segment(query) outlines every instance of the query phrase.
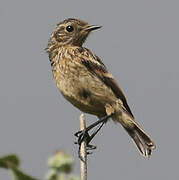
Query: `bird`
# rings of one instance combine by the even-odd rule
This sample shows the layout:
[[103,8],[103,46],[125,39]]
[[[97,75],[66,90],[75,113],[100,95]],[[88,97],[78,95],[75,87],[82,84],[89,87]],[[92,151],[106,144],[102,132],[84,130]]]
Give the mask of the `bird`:
[[[50,63],[52,68],[52,73],[57,86],[64,98],[77,108],[83,112],[97,116],[99,119],[98,123],[92,125],[86,130],[88,131],[99,123],[103,122],[98,131],[104,123],[106,123],[110,117],[115,122],[120,123],[130,136],[142,155],[145,157],[150,157],[152,150],[156,147],[154,143],[137,122],[128,104],[125,96],[117,82],[99,57],[85,47],[83,45],[87,38],[91,33],[93,31],[101,28],[103,26],[91,25],[82,20],[73,18],[68,18],[57,24],[50,37],[46,50],[49,56]],[[83,139],[84,133],[80,131],[75,134],[79,137],[78,141],[79,145]],[[93,137],[98,132],[96,132],[91,136],[87,133],[89,139],[88,144]],[[77,135],[80,134],[80,137]]]

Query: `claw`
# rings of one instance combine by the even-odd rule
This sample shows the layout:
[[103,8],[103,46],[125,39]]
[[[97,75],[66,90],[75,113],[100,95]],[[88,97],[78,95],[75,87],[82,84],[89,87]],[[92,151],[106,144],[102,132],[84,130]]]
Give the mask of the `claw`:
[[[92,139],[88,132],[89,131],[83,130],[81,131],[77,131],[79,132],[75,133],[75,136],[79,138],[78,139],[77,142],[74,143],[79,145],[78,156],[82,162],[83,161],[84,161],[80,153],[81,144],[86,138],[86,141],[87,151],[91,150],[89,151],[96,149],[96,146],[89,144],[89,143],[91,140]],[[87,155],[92,154],[92,152],[87,152]]]
[[97,146],[88,144],[87,146],[87,150],[93,150],[97,148]]
[[93,154],[93,152],[87,152],[87,155]]
[[81,131],[79,131],[75,133],[74,136],[79,137],[79,134],[83,132]]

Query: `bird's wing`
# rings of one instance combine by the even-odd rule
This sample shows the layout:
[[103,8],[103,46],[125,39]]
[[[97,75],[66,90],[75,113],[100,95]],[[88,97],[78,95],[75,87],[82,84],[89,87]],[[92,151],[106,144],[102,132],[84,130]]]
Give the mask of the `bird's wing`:
[[82,56],[81,61],[84,66],[93,74],[94,74],[110,88],[112,88],[111,89],[117,98],[118,98],[122,101],[123,105],[128,112],[132,117],[134,117],[131,110],[130,109],[127,103],[127,101],[121,89],[118,84],[113,77],[108,71],[106,67],[102,62],[100,59],[100,58],[93,54],[92,53],[91,51],[85,48],[84,49],[83,53],[82,51]]

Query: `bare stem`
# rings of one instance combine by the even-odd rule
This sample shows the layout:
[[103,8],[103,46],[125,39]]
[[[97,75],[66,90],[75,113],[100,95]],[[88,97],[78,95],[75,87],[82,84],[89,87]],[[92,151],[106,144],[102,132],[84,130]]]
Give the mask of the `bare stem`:
[[[82,158],[83,160],[84,161],[80,160],[81,162],[80,161],[81,165],[81,180],[87,180],[87,155],[86,146],[86,142],[85,140],[81,143],[80,154]],[[81,114],[80,117],[80,130],[84,130],[86,127],[85,119],[84,118],[84,114]]]

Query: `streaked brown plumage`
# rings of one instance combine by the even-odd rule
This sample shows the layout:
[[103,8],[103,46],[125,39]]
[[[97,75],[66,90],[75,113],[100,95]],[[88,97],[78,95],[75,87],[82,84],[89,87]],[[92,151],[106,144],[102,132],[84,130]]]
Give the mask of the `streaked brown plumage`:
[[106,67],[98,57],[92,53],[89,49],[82,47],[83,44],[91,31],[100,28],[99,26],[91,26],[87,23],[83,21],[76,19],[67,19],[62,22],[58,24],[51,36],[46,50],[49,54],[49,58],[51,63],[54,79],[55,78],[57,86],[65,98],[82,111],[87,113],[96,115],[100,118],[105,116],[107,114],[114,113],[112,117],[113,120],[121,123],[121,124],[132,138],[142,154],[147,157],[151,155],[151,151],[156,147],[150,138],[143,130],[140,126],[134,119],[134,117],[128,105],[125,97],[122,91],[112,76],[108,71]]

